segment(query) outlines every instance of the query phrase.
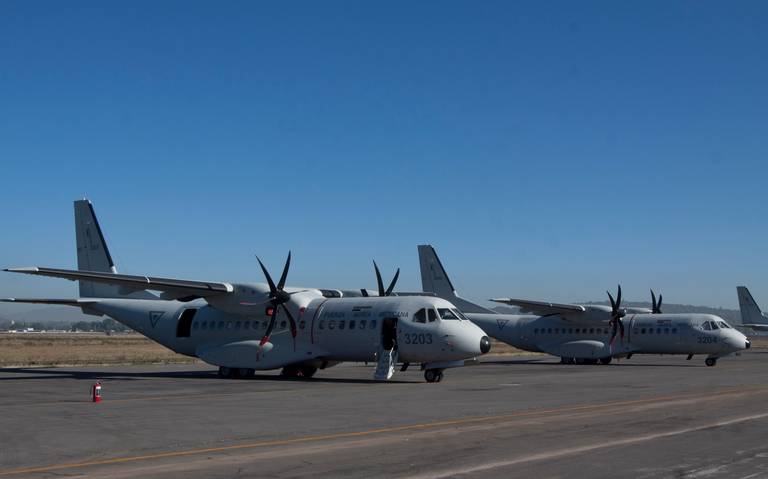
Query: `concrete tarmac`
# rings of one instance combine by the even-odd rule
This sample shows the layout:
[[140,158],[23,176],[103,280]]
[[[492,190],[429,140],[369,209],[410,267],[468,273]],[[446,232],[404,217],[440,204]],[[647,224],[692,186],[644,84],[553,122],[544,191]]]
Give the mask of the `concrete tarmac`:
[[[372,382],[373,366],[347,364],[321,371],[311,380],[283,380],[270,371],[248,380],[219,379],[210,365],[0,369],[0,477],[312,477],[526,477],[749,478],[768,477],[768,352],[752,349],[741,356],[721,359],[716,367],[704,367],[703,358],[640,356],[609,365],[561,365],[552,357],[486,357],[479,365],[446,371],[444,382],[428,385],[417,368],[396,375],[393,383]],[[89,403],[89,388],[97,378],[104,382],[104,402]]]

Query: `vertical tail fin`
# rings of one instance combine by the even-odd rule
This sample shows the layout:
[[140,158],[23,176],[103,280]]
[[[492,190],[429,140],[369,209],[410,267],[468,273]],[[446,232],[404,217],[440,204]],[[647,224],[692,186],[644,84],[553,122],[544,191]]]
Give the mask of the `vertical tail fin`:
[[746,286],[738,286],[737,290],[741,314],[742,324],[768,324],[768,318],[764,317],[759,307]]
[[[91,202],[86,199],[74,201],[74,213],[77,251],[77,265],[79,270],[90,271],[117,273],[116,269],[96,216]],[[145,291],[122,294],[118,286],[94,283],[80,280],[79,285],[80,297],[97,298],[125,298],[148,299],[157,297]]]
[[431,245],[419,245],[418,247],[422,285],[422,291],[433,293],[438,296],[451,302],[460,309],[463,313],[496,313],[493,311],[463,299],[458,296],[447,274],[434,249]]

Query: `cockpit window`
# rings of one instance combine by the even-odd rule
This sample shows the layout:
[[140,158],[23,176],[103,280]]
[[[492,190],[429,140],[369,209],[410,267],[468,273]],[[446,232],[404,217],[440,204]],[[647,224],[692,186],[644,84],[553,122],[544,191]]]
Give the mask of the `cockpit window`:
[[426,321],[426,314],[425,309],[422,308],[414,314],[413,319],[414,322],[423,323],[427,322]]
[[436,321],[437,317],[436,312],[431,308],[430,308],[427,310],[428,314],[428,318],[429,322],[432,322]]
[[438,311],[442,320],[457,320],[460,318],[449,309],[447,308],[438,308]]
[[719,328],[726,329],[731,329],[731,328],[726,322],[722,321],[717,321],[717,324],[721,327]]
[[704,330],[708,330],[707,331],[712,329],[709,321],[705,321],[702,326]]
[[467,320],[466,316],[463,315],[458,309],[452,308],[451,311],[453,311],[459,318],[463,320]]
[[713,330],[715,330],[719,329],[719,327],[716,323],[715,321],[710,321],[711,325]]

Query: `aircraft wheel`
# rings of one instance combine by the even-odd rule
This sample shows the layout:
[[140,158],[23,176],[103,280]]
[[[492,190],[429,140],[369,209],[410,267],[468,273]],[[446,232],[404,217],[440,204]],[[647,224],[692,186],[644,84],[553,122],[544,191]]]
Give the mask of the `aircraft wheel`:
[[429,369],[425,371],[424,376],[426,381],[430,383],[437,382],[438,382],[442,379],[442,375],[443,375],[442,371],[438,369]]
[[305,378],[312,378],[317,371],[317,368],[312,366],[304,366],[300,368],[300,370],[301,376]]
[[609,357],[600,358],[600,363],[604,365],[610,364],[612,360],[612,357],[609,356]]
[[221,366],[220,365],[218,372],[218,376],[222,378],[228,378],[232,376],[232,369],[227,367]]
[[255,370],[250,368],[240,368],[236,371],[239,377],[244,379],[253,377],[255,374]]
[[290,378],[294,378],[299,376],[300,370],[298,366],[292,365],[288,365],[282,368],[281,375],[283,377]]
[[715,366],[717,362],[717,358],[706,358],[705,362],[706,366],[711,367]]

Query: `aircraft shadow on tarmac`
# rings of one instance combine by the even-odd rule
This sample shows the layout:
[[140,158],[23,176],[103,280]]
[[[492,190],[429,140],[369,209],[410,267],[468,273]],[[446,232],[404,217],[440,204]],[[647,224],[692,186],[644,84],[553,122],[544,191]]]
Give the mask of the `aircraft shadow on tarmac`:
[[618,367],[706,367],[703,363],[699,364],[685,361],[682,363],[668,363],[660,364],[636,363],[615,361],[608,365],[576,365],[572,364],[564,365],[557,361],[553,361],[546,359],[497,359],[493,360],[484,360],[475,367],[486,364],[501,365],[517,365],[546,366],[553,367],[560,366],[571,369],[589,369],[599,367],[603,368]]
[[[296,378],[288,378],[277,375],[256,374],[253,378],[243,379],[225,379],[219,378],[216,371],[176,371],[142,372],[96,371],[81,371],[62,369],[13,368],[0,368],[0,373],[5,374],[11,373],[20,375],[0,377],[0,382],[5,381],[33,380],[71,378],[72,379],[92,381],[97,380],[126,381],[157,378],[176,379],[209,379],[219,381],[228,381],[248,383],[254,381],[313,383],[373,384],[379,384],[383,382],[372,379],[321,377],[314,377],[310,379]],[[409,384],[421,384],[421,380],[408,381],[404,380],[390,380],[386,383]]]

